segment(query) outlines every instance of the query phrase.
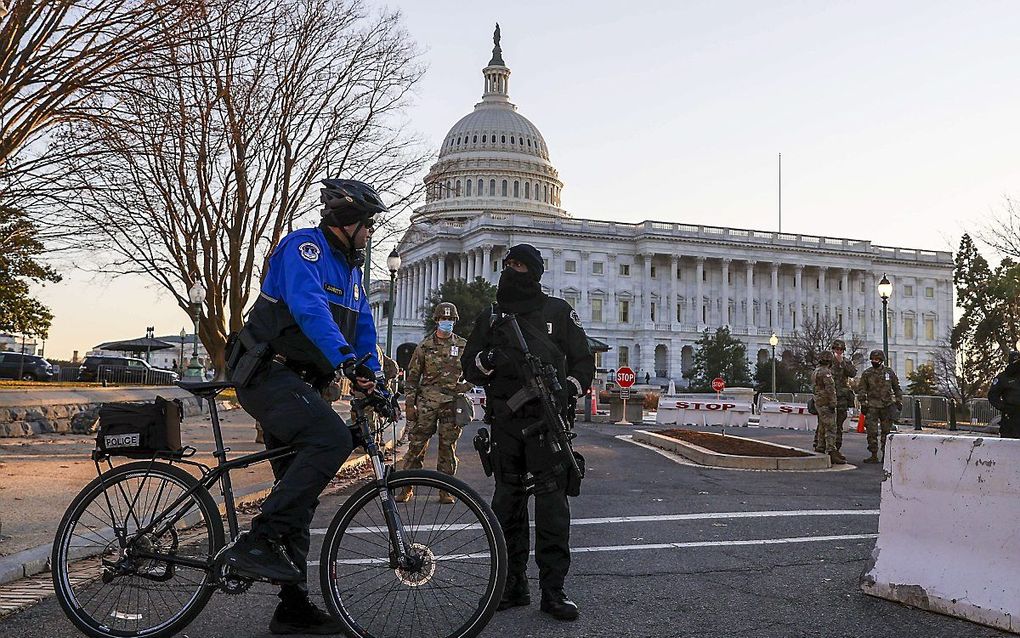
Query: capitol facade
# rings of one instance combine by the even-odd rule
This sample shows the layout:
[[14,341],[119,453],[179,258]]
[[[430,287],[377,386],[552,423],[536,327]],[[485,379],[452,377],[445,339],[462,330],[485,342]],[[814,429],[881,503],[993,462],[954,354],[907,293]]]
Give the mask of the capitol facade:
[[[882,305],[877,293],[878,280],[886,273],[895,286],[889,305],[889,363],[902,377],[927,360],[941,337],[947,336],[953,321],[952,253],[879,246],[870,241],[689,224],[678,221],[648,221],[633,223],[574,218],[560,207],[563,184],[550,159],[550,150],[539,129],[509,101],[510,70],[503,61],[497,32],[492,58],[483,71],[483,99],[446,134],[438,159],[425,178],[426,202],[416,210],[412,225],[397,247],[403,263],[397,275],[392,346],[402,364],[423,336],[422,308],[429,293],[452,278],[497,282],[506,250],[517,243],[533,243],[547,259],[542,284],[547,293],[565,298],[577,311],[589,336],[611,346],[597,361],[601,368],[629,365],[642,380],[646,372],[658,383],[685,384],[681,374],[691,367],[695,345],[703,330],[726,326],[747,345],[751,365],[770,356],[769,338],[774,332],[780,339],[777,356],[784,352],[785,339],[807,320],[825,316],[838,320],[847,336],[858,334],[869,349],[882,346]],[[388,282],[375,282],[370,294],[382,344],[386,339]]]

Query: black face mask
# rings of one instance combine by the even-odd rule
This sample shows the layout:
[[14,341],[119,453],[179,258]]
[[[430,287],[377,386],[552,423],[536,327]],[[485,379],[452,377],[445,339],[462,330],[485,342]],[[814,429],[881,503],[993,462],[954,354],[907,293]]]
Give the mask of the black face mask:
[[539,308],[544,302],[545,296],[538,281],[534,279],[533,274],[526,272],[519,272],[507,266],[501,273],[498,285],[496,299],[498,304],[503,311],[514,313],[527,312]]
[[871,365],[875,368],[879,368],[883,366],[883,362],[881,361],[877,361],[871,360]]

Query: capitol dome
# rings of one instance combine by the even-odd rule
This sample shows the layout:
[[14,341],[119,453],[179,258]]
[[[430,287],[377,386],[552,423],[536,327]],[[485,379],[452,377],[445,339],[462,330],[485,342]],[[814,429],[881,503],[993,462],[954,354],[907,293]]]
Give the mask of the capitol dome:
[[426,203],[416,211],[416,216],[461,218],[487,211],[523,212],[558,217],[566,216],[566,212],[559,207],[562,184],[550,160],[547,143],[536,126],[517,111],[517,107],[509,101],[508,86],[510,70],[503,62],[498,24],[494,39],[493,57],[483,70],[484,86],[482,101],[475,105],[474,110],[459,120],[444,137],[438,159],[424,180],[426,187]]

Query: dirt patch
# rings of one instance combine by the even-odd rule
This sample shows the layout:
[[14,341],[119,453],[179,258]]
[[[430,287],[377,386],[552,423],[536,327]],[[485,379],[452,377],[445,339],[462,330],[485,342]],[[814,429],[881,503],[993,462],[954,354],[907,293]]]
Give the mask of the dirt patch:
[[776,458],[797,457],[807,457],[811,454],[792,448],[781,448],[754,441],[712,433],[680,429],[655,431],[656,434],[691,443],[722,454]]

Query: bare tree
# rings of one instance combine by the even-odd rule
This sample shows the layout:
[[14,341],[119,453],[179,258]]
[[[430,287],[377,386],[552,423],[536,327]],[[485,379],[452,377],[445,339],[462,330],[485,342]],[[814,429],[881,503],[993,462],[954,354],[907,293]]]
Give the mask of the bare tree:
[[791,335],[786,344],[792,352],[792,363],[799,374],[808,375],[818,364],[818,355],[822,352],[830,350],[834,339],[843,339],[847,344],[846,356],[859,363],[863,356],[865,341],[860,335],[853,333],[847,338],[837,317],[824,316],[803,322],[800,328]]
[[990,381],[988,357],[976,349],[968,347],[966,343],[954,348],[947,337],[938,341],[938,347],[930,353],[935,373],[936,384],[940,392],[956,401],[961,408],[965,408],[967,401],[984,394]]
[[[411,181],[429,159],[417,140],[406,132],[400,116],[412,88],[424,73],[417,48],[403,30],[399,13],[367,14],[361,2],[340,0],[236,0],[210,8],[197,28],[203,36],[171,49],[161,61],[162,75],[140,78],[115,96],[116,102],[107,117],[60,130],[59,146],[68,150],[62,189],[75,195],[66,202],[75,221],[75,238],[87,251],[110,256],[99,268],[110,274],[142,274],[172,294],[182,309],[189,309],[187,291],[197,279],[208,290],[198,333],[220,371],[227,332],[241,328],[243,312],[278,240],[304,219],[317,219],[318,181],[326,176],[360,178],[381,190],[394,211],[384,223],[395,224],[420,191]],[[104,109],[108,101],[92,103],[92,109]]]
[[0,6],[0,173],[0,194],[7,205],[30,209],[47,191],[39,188],[41,181],[52,168],[55,157],[45,151],[45,138],[58,124],[91,119],[100,115],[85,106],[89,100],[115,86],[123,86],[133,78],[155,71],[143,64],[154,52],[185,36],[181,27],[200,11],[204,0],[12,0]]

